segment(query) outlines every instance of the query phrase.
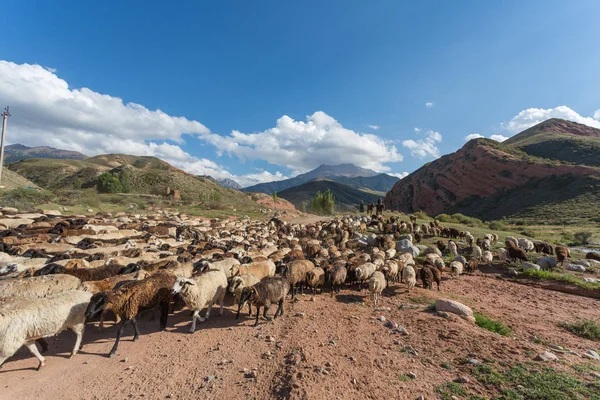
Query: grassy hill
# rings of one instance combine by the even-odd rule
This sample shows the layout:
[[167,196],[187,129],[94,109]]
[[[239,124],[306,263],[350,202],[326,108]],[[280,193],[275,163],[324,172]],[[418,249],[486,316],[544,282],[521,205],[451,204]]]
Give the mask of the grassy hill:
[[34,188],[38,188],[38,186],[32,182],[20,175],[12,171],[5,167],[3,167],[2,173],[2,177],[1,186],[4,186],[4,190],[11,190],[11,189],[27,187]]
[[527,220],[531,223],[543,223],[572,224],[596,220],[600,201],[600,130],[571,122],[553,119],[537,125],[502,143],[486,139],[471,140],[456,152],[442,157],[425,165],[397,183],[386,196],[386,207],[399,211],[412,212],[422,210],[431,215],[457,212],[487,220],[506,218]]
[[255,208],[259,206],[245,194],[235,190],[223,187],[211,179],[191,175],[155,157],[144,157],[116,154],[110,154],[92,157],[85,160],[29,159],[9,165],[10,170],[30,180],[39,186],[54,191],[60,191],[91,188],[96,187],[97,179],[100,174],[104,172],[119,173],[126,168],[131,178],[132,193],[159,195],[166,196],[167,188],[179,190],[183,201],[192,202],[217,203],[233,207],[250,208]]
[[279,197],[289,201],[299,210],[303,202],[310,202],[317,192],[324,192],[329,189],[335,197],[336,211],[347,211],[349,210],[356,211],[361,200],[366,204],[376,201],[380,195],[356,189],[338,182],[322,179],[316,180],[287,189],[277,193]]
[[5,147],[5,163],[7,164],[31,158],[69,159],[73,159],[82,160],[87,158],[87,156],[78,152],[58,149],[46,146],[30,147],[19,144],[14,144]]

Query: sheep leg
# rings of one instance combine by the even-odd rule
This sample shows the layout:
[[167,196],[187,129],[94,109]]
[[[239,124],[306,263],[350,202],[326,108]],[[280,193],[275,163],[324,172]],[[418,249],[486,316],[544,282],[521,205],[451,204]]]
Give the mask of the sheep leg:
[[264,316],[265,320],[270,321],[272,320],[272,317],[268,316],[267,312],[268,312],[269,307],[265,305],[263,308],[263,318]]
[[85,326],[83,323],[72,328],[73,331],[76,335],[76,339],[74,347],[72,352],[70,356],[70,358],[74,357],[77,353],[81,346],[82,337],[84,332]]
[[169,309],[169,304],[168,302],[164,302],[162,303],[161,304],[161,309],[160,324],[161,330],[165,331],[167,324]]
[[279,316],[283,316],[283,300],[280,300],[279,303],[279,305],[274,318],[277,318],[278,314]]
[[[212,300],[211,302],[208,303],[207,312],[206,310],[205,319],[203,320],[207,320],[209,318],[210,314],[213,304]],[[203,322],[202,320],[199,322]]]
[[131,320],[134,328],[134,336],[133,340],[134,342],[138,340],[140,334],[139,329],[138,327],[136,318],[132,318]]
[[251,306],[252,303],[250,302],[248,302],[249,314],[250,317],[252,315]]
[[256,320],[254,325],[255,327],[259,324],[258,323],[260,312],[260,307],[258,304],[256,307]]
[[120,326],[119,330],[118,330],[115,342],[112,348],[108,354],[108,357],[111,358],[115,355],[117,350],[119,341],[122,334],[124,330],[126,323],[130,320],[123,319]]
[[192,318],[192,325],[189,331],[190,333],[194,333],[196,328],[196,319],[199,318],[199,310],[195,310],[193,313]]
[[225,294],[225,291],[223,290],[220,296],[219,301],[220,308],[219,315],[222,316],[223,314],[223,306]]
[[38,372],[45,364],[45,359],[40,353],[35,344],[35,341],[31,342],[29,342],[25,343],[25,345],[34,356],[39,360],[39,364],[37,368]]

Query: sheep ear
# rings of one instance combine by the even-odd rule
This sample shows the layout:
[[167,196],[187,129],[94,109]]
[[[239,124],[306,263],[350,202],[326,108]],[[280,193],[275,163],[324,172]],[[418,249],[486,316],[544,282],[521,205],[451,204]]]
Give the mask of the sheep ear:
[[196,284],[192,281],[185,281],[184,283],[184,287],[186,285],[194,285]]

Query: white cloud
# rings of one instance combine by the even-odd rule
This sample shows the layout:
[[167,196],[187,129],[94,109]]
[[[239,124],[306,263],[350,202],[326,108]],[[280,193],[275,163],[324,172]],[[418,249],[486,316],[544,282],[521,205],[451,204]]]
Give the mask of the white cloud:
[[285,166],[297,173],[305,172],[322,164],[333,164],[350,163],[381,172],[391,169],[385,164],[402,161],[403,157],[394,146],[373,134],[361,133],[345,128],[332,117],[321,111],[318,111],[306,117],[307,121],[297,121],[285,115],[278,119],[275,127],[256,133],[243,133],[235,130],[228,136],[206,133],[202,133],[198,136],[216,147],[218,154],[228,154],[243,160],[265,160],[271,164]]
[[469,141],[473,139],[483,138],[484,136],[480,134],[474,133],[472,134],[468,134],[470,135],[465,136],[465,141]]
[[285,179],[289,179],[290,177],[283,175],[279,170],[274,174],[264,170],[259,171],[259,172],[242,176],[235,176],[233,179],[243,187],[252,186],[261,183],[276,181],[284,180]]
[[367,126],[373,130],[376,130],[380,129],[380,126],[376,125],[369,125]]
[[415,129],[413,129],[415,133],[419,133],[423,130],[421,128],[415,127],[413,128]]
[[234,176],[212,160],[194,157],[177,145],[171,144],[165,140],[183,143],[183,134],[209,134],[209,130],[199,122],[169,115],[159,110],[152,111],[136,103],[124,103],[122,99],[95,92],[87,88],[75,89],[55,74],[55,69],[37,65],[19,64],[0,60],[0,98],[11,106],[12,115],[7,132],[7,141],[32,146],[47,145],[63,149],[79,151],[89,155],[117,153],[158,157],[187,172],[198,175],[209,175],[217,179],[230,178],[241,184],[251,184],[287,178],[280,173],[272,174],[265,171],[245,176]]
[[426,102],[425,105],[427,108],[432,108],[434,105],[434,103],[432,102]]
[[563,105],[551,109],[531,108],[522,111],[506,123],[501,124],[505,129],[513,134],[518,133],[550,118],[559,118],[583,124],[600,129],[600,122],[599,120],[600,114],[599,110],[594,114],[594,118],[582,116],[575,111],[568,107]]
[[438,132],[431,130],[423,131],[422,129],[415,127],[414,129],[415,133],[425,135],[425,139],[413,140],[403,140],[402,145],[410,150],[412,156],[422,158],[429,156],[436,158],[440,157],[439,150],[437,147],[437,143],[442,141],[442,135]]
[[400,173],[389,173],[387,174],[398,178],[401,179],[409,175],[409,173],[407,172],[404,172]]
[[494,134],[490,136],[490,139],[494,140],[498,142],[502,142],[510,138],[500,134]]

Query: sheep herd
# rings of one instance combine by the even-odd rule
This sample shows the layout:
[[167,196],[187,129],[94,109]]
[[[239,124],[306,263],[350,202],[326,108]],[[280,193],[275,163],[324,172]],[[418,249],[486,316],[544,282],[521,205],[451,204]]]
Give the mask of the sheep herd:
[[[404,284],[409,292],[421,280],[423,288],[440,290],[443,275],[457,276],[475,271],[482,264],[490,264],[496,258],[505,261],[527,260],[526,252],[545,253],[543,268],[551,268],[566,261],[570,254],[568,247],[507,237],[504,248],[492,254],[499,237],[492,233],[476,239],[471,233],[441,226],[438,220],[419,225],[415,219],[396,214],[386,219],[382,216],[347,216],[309,224],[286,223],[276,216],[268,221],[205,219],[161,211],[144,215],[122,215],[99,214],[93,217],[65,217],[58,215],[33,214],[13,216],[28,222],[0,232],[0,366],[23,345],[39,360],[39,370],[46,362],[38,347],[44,352],[48,346],[44,339],[69,328],[76,333],[76,338],[71,357],[80,349],[86,323],[99,318],[101,329],[107,314],[116,317],[119,328],[108,356],[115,355],[125,327],[132,324],[135,342],[139,337],[138,319],[141,312],[150,309],[160,309],[160,330],[168,327],[168,316],[186,306],[191,318],[190,333],[209,317],[215,304],[222,315],[226,293],[230,292],[238,306],[237,319],[247,305],[250,316],[254,305],[257,325],[261,312],[265,320],[271,320],[270,306],[278,306],[272,318],[282,317],[288,294],[293,301],[298,291],[309,290],[314,296],[326,289],[332,297],[345,287],[360,290],[367,286],[376,306],[387,285]],[[426,238],[438,241],[432,247],[419,244]],[[558,261],[550,257],[555,251]]]

